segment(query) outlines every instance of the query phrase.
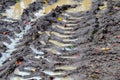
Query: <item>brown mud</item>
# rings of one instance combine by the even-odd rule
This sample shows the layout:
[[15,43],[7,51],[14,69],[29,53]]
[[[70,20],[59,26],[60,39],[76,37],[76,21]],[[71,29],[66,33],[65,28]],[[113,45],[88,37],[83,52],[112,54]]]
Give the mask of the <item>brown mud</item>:
[[[87,5],[87,7],[84,6],[86,10],[82,10],[83,6],[84,3],[89,4],[83,0],[69,0],[64,3],[57,5],[63,1],[61,0],[37,0],[34,2],[29,4],[29,6],[25,9],[23,11],[20,19],[11,19],[13,22],[2,20],[8,18],[1,14],[0,25],[0,78],[4,80],[61,80],[120,80],[120,0],[90,0],[91,4]],[[6,2],[0,3],[0,8],[3,14],[8,7],[9,6],[13,5],[17,2],[12,2],[6,0]],[[43,10],[44,15],[40,17],[35,16],[34,13],[44,8],[45,6],[45,10]],[[68,1],[74,1],[71,3]],[[36,20],[30,20],[34,18]],[[9,58],[7,54],[10,54]],[[82,2],[83,4],[78,4]]]

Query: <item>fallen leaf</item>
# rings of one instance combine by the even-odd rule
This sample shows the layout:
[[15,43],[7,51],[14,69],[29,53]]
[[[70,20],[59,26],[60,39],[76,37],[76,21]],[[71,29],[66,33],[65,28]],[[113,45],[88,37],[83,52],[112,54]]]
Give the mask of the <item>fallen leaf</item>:
[[112,49],[105,47],[107,48],[101,48],[102,51],[107,51]]
[[23,63],[21,61],[17,61],[17,65],[21,65]]
[[62,17],[58,17],[57,20],[62,21],[64,19]]
[[5,31],[1,34],[6,35],[8,33]]
[[119,35],[117,36],[116,37],[116,38],[120,38],[120,35]]
[[26,25],[29,25],[31,23],[27,21],[24,21],[25,26]]

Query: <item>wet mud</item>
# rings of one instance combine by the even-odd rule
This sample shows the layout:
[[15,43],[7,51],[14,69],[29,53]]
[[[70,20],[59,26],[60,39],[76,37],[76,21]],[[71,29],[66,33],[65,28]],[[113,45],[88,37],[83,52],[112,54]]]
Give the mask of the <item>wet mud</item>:
[[[24,9],[20,18],[21,19],[14,19],[4,20],[8,18],[1,15],[0,24],[0,76],[1,80],[120,80],[120,42],[120,0],[91,0],[89,5],[85,4],[90,8],[84,6],[80,7],[83,3],[84,5],[86,0],[69,0],[62,4],[56,5],[63,1],[55,0],[37,0],[27,6],[29,7]],[[5,0],[7,2],[0,3],[0,8],[3,14],[8,7],[15,4],[16,2],[9,1]],[[41,11],[42,10],[41,14],[39,13],[40,16],[37,16],[33,13]],[[70,3],[69,1],[73,1],[75,4]],[[79,8],[85,8],[84,10],[78,9]],[[42,8],[46,8],[47,12]],[[53,9],[49,10],[49,7]],[[50,7],[53,5],[55,7]]]

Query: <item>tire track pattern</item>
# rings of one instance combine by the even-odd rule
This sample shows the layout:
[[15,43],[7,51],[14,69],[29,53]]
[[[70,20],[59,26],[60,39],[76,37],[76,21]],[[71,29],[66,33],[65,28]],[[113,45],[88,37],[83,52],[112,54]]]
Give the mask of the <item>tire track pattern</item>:
[[[108,8],[104,11],[98,9],[102,4],[104,0],[100,2],[96,0],[97,1],[93,3],[92,9],[89,11],[77,13],[71,13],[65,12],[63,11],[61,15],[59,12],[60,8],[58,6],[55,10],[59,9],[57,13],[54,13],[54,11],[40,19],[36,19],[38,20],[32,24],[31,27],[27,33],[24,33],[23,37],[24,39],[19,40],[20,44],[16,45],[15,46],[16,50],[12,52],[11,53],[11,57],[7,59],[7,61],[3,63],[4,65],[0,69],[1,73],[0,74],[1,77],[6,79],[7,80],[15,80],[15,78],[22,80],[94,80],[92,79],[101,80],[119,80],[119,69],[120,71],[119,65],[120,67],[119,61],[120,57],[119,50],[119,44],[116,45],[114,47],[114,42],[115,43],[119,43],[119,36],[115,37],[117,35],[119,35],[119,22],[120,18],[116,18],[119,17],[120,12],[110,6],[110,5],[114,5],[108,2]],[[56,17],[52,17],[56,14],[58,14],[56,20]],[[67,5],[68,8],[71,5]],[[52,23],[51,21],[51,17],[53,21]],[[112,9],[112,12],[109,11]],[[3,44],[5,45],[4,41]],[[43,24],[44,22],[45,26]]]

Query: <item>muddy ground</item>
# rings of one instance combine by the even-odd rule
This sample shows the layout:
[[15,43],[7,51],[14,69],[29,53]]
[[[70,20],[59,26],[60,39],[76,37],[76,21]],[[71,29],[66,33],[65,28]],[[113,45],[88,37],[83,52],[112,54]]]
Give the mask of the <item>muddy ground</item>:
[[[41,17],[37,18],[33,13],[39,10],[44,6],[45,2],[41,0],[42,1],[38,0],[30,4],[28,8],[24,10],[20,20],[13,20],[13,22],[4,21],[2,20],[7,18],[7,17],[0,15],[1,19],[0,20],[0,59],[1,63],[0,68],[0,80],[19,80],[17,79],[24,80],[120,80],[120,0],[92,0],[92,5],[90,10],[76,13],[70,13],[65,10],[72,8],[75,8],[80,5],[68,5],[58,6],[47,14]],[[0,3],[0,9],[1,13],[17,2],[15,1],[6,0]],[[103,1],[107,1],[107,7],[103,10],[100,9],[101,6],[104,6]],[[57,0],[45,0],[51,5],[57,2]],[[25,72],[21,74],[18,70]],[[10,56],[5,59],[8,53]],[[36,20],[31,22],[31,18]],[[74,0],[79,2],[83,0],[81,0]],[[18,77],[15,79],[12,77]],[[29,68],[31,69],[24,69]]]

